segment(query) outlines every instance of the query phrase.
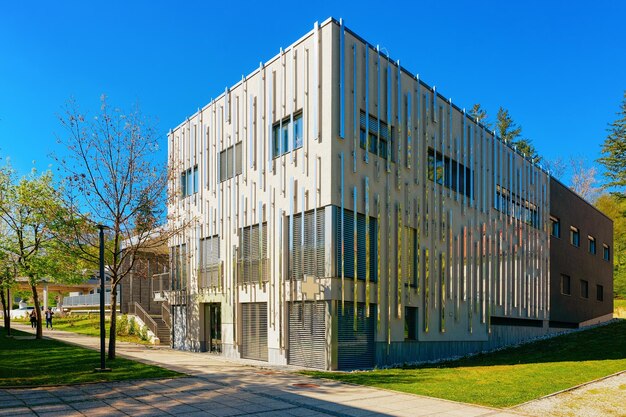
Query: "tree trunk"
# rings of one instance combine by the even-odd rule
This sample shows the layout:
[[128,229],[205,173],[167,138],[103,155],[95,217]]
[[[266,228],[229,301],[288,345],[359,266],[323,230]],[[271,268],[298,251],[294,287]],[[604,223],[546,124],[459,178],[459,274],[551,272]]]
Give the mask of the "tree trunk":
[[7,298],[10,301],[9,289],[7,287],[7,294],[5,298],[5,296],[4,289],[0,289],[0,296],[2,304],[3,315],[4,319],[4,326],[7,332],[7,336],[10,336],[10,315],[11,305],[7,305]]
[[111,300],[110,305],[111,311],[110,320],[109,343],[108,355],[108,359],[115,359],[116,355],[116,318],[117,296],[117,291],[116,286],[112,285],[111,292]]
[[35,305],[34,307],[36,312],[37,324],[36,339],[42,339],[42,317],[39,300],[36,285],[31,285],[31,289],[33,294],[34,303]]

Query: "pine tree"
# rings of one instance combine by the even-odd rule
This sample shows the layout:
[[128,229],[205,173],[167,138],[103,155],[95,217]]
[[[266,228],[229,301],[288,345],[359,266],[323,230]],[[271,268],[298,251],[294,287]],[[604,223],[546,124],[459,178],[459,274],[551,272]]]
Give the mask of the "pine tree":
[[623,190],[626,186],[626,91],[625,91],[620,111],[617,114],[619,118],[610,124],[608,130],[609,133],[603,144],[601,152],[603,156],[597,161],[604,166],[605,170],[604,175],[608,181],[605,183],[605,187],[614,187],[615,191],[613,192],[619,199],[626,199],[626,194]]
[[496,118],[496,130],[498,135],[505,143],[513,145],[517,139],[521,134],[522,128],[515,123],[509,114],[509,111],[500,106]]
[[469,113],[470,117],[486,127],[487,129],[491,130],[491,124],[488,120],[488,115],[486,111],[481,107],[480,103],[475,103]]

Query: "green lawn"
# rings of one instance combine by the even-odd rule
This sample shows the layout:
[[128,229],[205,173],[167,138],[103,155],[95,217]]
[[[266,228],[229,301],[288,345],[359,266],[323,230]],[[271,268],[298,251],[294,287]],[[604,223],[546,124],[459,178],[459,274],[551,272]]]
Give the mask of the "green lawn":
[[434,365],[426,365],[410,369],[393,369],[346,373],[338,372],[303,372],[309,375],[399,391],[495,407],[506,407],[518,404],[626,369],[626,319],[616,323],[596,328],[497,352]]
[[[88,315],[84,314],[82,315],[70,315],[63,317],[55,317],[53,320],[54,329],[68,331],[79,334],[97,337],[100,337],[100,319],[98,314]],[[145,341],[136,335],[121,335],[117,334],[117,341],[131,342],[150,345],[150,341]],[[106,326],[106,337],[109,337],[109,320],[108,315],[105,319]],[[13,320],[23,324],[30,324],[29,320]],[[44,327],[44,335],[45,333],[45,320],[41,322]],[[118,315],[118,325],[120,322],[121,315]]]
[[107,367],[111,368],[112,372],[94,372],[94,368],[100,367],[100,352],[62,343],[57,341],[48,339],[36,340],[29,334],[12,329],[12,335],[18,338],[7,337],[5,328],[0,327],[0,386],[38,386],[135,379],[156,378],[168,378],[182,376],[179,373],[162,368],[121,358],[113,360],[107,360]]

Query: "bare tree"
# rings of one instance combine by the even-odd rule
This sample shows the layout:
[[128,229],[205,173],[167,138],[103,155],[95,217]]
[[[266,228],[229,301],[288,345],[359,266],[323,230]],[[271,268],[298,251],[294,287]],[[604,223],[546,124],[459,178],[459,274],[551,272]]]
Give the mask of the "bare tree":
[[181,231],[158,226],[165,223],[167,196],[168,172],[165,161],[158,161],[158,135],[152,123],[144,117],[138,107],[129,112],[110,107],[103,95],[99,115],[90,117],[81,112],[77,104],[70,100],[60,121],[67,131],[59,140],[68,150],[67,158],[56,157],[69,183],[67,201],[74,213],[86,213],[81,220],[74,223],[74,240],[67,242],[69,246],[77,247],[83,258],[92,264],[95,270],[98,263],[98,241],[94,225],[101,224],[107,227],[105,255],[111,288],[111,307],[108,358],[113,359],[116,355],[116,317],[118,285],[133,269],[137,253],[162,246],[172,234]]
[[544,159],[544,164],[550,175],[558,179],[562,179],[567,171],[567,165],[563,158],[559,156],[553,159]]
[[570,188],[586,200],[592,202],[596,200],[600,192],[600,187],[596,187],[597,181],[596,177],[597,171],[595,166],[587,166],[584,158],[570,157],[571,180],[571,184]]

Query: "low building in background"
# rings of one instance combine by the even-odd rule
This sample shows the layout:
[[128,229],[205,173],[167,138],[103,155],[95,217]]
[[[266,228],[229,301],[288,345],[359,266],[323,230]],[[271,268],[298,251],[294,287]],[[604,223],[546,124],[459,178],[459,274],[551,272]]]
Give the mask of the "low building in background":
[[[169,167],[180,174],[169,185],[180,197],[168,207],[169,213],[195,220],[195,226],[170,242],[171,281],[165,297],[172,324],[172,347],[179,349],[218,352],[226,356],[325,369],[351,369],[440,359],[497,348],[610,317],[612,309],[612,222],[555,180],[411,72],[334,19],[329,19],[289,46],[171,131],[168,136]],[[558,226],[560,235],[551,237]]]

